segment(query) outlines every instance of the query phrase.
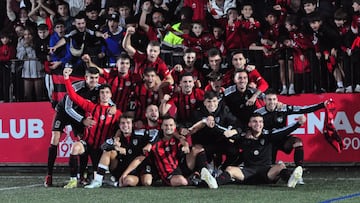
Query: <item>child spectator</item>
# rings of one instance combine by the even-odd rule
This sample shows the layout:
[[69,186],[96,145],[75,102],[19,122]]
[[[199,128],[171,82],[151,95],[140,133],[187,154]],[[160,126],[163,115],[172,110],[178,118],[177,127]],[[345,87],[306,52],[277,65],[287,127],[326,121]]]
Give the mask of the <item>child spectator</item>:
[[224,35],[224,31],[223,27],[217,24],[214,24],[212,27],[212,34],[213,39],[212,39],[214,47],[218,48],[221,52],[223,57],[226,57],[227,51],[227,49],[225,47]]
[[209,0],[209,2],[208,11],[216,22],[218,24],[224,27],[226,26],[227,20],[227,13],[228,9],[237,7],[236,6],[236,1],[234,0]]
[[226,27],[226,35],[225,46],[228,52],[230,53],[234,50],[239,49],[245,48],[244,47],[241,35],[240,34],[240,29],[241,23],[240,19],[239,14],[236,8],[230,8],[229,10],[228,8],[227,15],[228,21]]
[[11,40],[9,34],[7,33],[1,33],[0,36],[0,82],[0,103],[5,101],[6,103],[10,100],[9,96],[10,76],[11,72],[10,65],[10,60],[14,58],[15,56],[15,47],[11,44]]
[[255,43],[258,42],[259,38],[260,27],[260,23],[258,20],[254,19],[253,14],[254,13],[253,6],[251,3],[244,3],[241,10],[241,18],[240,33],[243,43],[243,49],[249,49],[250,45]]
[[125,28],[126,26],[125,19],[130,16],[130,15],[132,12],[131,6],[128,4],[124,2],[122,3],[121,3],[118,10],[120,15],[120,17],[119,22],[121,27]]
[[48,26],[48,30],[50,34],[52,33],[53,29],[53,17],[55,16],[55,12],[49,8],[49,5],[47,5],[41,1],[38,1],[37,7],[35,1],[36,0],[31,0],[32,4],[32,8],[29,14],[28,15],[32,20],[33,21],[38,25],[42,24],[46,24]]
[[[311,88],[310,81],[310,63],[308,58],[305,53],[307,49],[312,48],[313,46],[311,39],[302,33],[299,29],[299,23],[297,18],[295,15],[291,15],[286,18],[285,22],[285,26],[289,33],[288,39],[284,40],[284,45],[289,48],[291,48],[293,60],[293,67],[289,67],[289,85],[289,94],[295,94],[295,92],[309,92]],[[295,82],[291,79],[295,77]]]
[[349,21],[347,13],[343,8],[339,8],[341,9],[336,10],[334,14],[334,23],[339,34],[340,34],[340,38],[338,40],[340,43],[340,47],[337,51],[337,65],[340,69],[341,75],[343,76],[345,89],[340,91],[341,92],[350,93],[353,91],[351,81],[352,83],[351,60],[351,46],[354,39],[354,35],[351,33]]
[[35,40],[34,42],[35,34],[33,28],[25,28],[24,33],[24,38],[20,40],[17,46],[17,59],[24,60],[22,72],[22,77],[24,81],[24,101],[31,101],[33,94],[33,88],[35,91],[35,101],[41,101],[43,97],[44,88],[44,84],[43,80],[44,76],[44,68],[40,61],[37,58],[35,48]]
[[182,36],[184,39],[183,43],[186,47],[194,49],[196,51],[198,59],[202,60],[208,50],[213,47],[212,38],[210,34],[208,33],[204,33],[204,28],[202,24],[197,21],[192,23],[192,27],[191,30],[189,34],[183,34]]
[[274,74],[278,75],[278,69],[280,65],[280,79],[282,86],[282,90],[281,94],[287,94],[286,82],[285,73],[285,49],[282,48],[283,46],[279,39],[283,36],[287,34],[286,29],[282,21],[278,19],[282,19],[280,11],[274,10],[275,9],[270,9],[264,12],[266,22],[261,40],[260,39],[261,45],[265,48],[263,49],[264,55],[264,66],[265,70],[264,75],[267,81],[269,81],[273,89],[278,89],[278,78]]
[[[309,17],[310,26],[314,33],[314,35],[317,39],[315,45],[322,55],[320,68],[321,74],[319,79],[322,81],[322,87],[327,87],[328,90],[332,88],[332,81],[329,74],[333,74],[335,79],[337,83],[337,87],[336,92],[340,93],[344,92],[344,88],[342,80],[341,71],[337,65],[336,59],[337,55],[337,51],[340,47],[340,36],[337,30],[326,23],[324,21],[319,14],[315,13]],[[326,82],[327,80],[327,86]]]
[[56,21],[63,21],[63,23],[65,27],[65,32],[67,33],[71,30],[73,21],[73,17],[70,16],[69,11],[69,4],[63,1],[60,1],[56,6],[56,13],[54,17],[54,23],[56,23]]
[[50,74],[51,72],[49,66],[49,62],[50,58],[49,53],[49,44],[50,38],[48,29],[49,29],[47,25],[45,24],[40,24],[37,28],[37,36],[35,39],[35,49],[37,58],[38,58],[44,67],[45,75],[45,86],[48,94],[48,98],[51,99],[51,94],[52,92],[53,86]]

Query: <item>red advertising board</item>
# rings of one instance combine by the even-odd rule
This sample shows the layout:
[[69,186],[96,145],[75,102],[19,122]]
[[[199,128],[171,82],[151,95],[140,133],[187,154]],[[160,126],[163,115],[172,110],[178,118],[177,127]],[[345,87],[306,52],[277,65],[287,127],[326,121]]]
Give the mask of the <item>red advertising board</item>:
[[[344,139],[345,148],[342,153],[338,154],[326,141],[322,133],[325,114],[324,110],[319,110],[313,113],[306,114],[307,120],[304,126],[292,133],[303,140],[305,153],[305,162],[312,163],[349,163],[360,162],[360,105],[356,103],[360,100],[360,94],[304,94],[287,97],[279,96],[279,100],[284,103],[294,105],[308,105],[321,102],[332,97],[336,103],[337,107],[334,123],[339,133]],[[32,103],[4,103],[0,104],[0,164],[46,164],[47,160],[47,153],[51,137],[51,127],[54,111],[48,102]],[[71,145],[73,139],[71,129],[67,128],[60,140],[57,163],[67,163]],[[287,162],[293,162],[293,155],[286,155],[280,152],[277,159]],[[295,121],[297,115],[292,115],[287,118],[289,123]]]

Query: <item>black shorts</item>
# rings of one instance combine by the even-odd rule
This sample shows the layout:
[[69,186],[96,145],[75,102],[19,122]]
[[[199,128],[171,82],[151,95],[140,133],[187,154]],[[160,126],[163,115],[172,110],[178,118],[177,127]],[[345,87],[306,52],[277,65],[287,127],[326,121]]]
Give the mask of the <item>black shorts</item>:
[[245,167],[241,168],[241,170],[244,175],[244,181],[242,181],[246,184],[259,184],[270,183],[273,181],[270,181],[267,175],[268,172],[271,168],[271,166],[253,166],[249,167]]
[[72,127],[72,129],[75,135],[82,134],[83,134],[84,128],[84,126],[83,125],[72,118],[64,111],[62,110],[60,110],[56,112],[52,125],[52,131],[58,131],[62,132],[66,125],[71,125]]
[[193,170],[189,169],[186,162],[186,157],[184,154],[179,161],[178,167],[169,175],[166,177],[165,184],[170,185],[171,185],[170,182],[171,178],[176,175],[181,175],[185,177],[186,177],[190,176],[193,172]]
[[[129,173],[129,175],[132,175],[140,177],[141,176],[147,174],[153,174],[154,172],[154,167],[147,157],[140,165]],[[118,180],[133,160],[126,160],[126,157],[119,154],[118,153],[117,160],[118,158],[118,163],[116,168],[110,171],[112,176],[113,176]]]

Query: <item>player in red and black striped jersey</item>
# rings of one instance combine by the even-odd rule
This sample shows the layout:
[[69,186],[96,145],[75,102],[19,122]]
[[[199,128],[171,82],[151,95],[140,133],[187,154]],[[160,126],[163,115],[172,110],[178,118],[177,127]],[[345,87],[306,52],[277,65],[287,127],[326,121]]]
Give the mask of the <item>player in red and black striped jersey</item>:
[[185,73],[189,72],[193,75],[195,83],[195,87],[200,88],[205,84],[205,79],[202,73],[197,69],[196,68],[196,57],[197,57],[196,53],[193,49],[189,48],[184,49],[183,63],[179,64],[176,64],[172,70],[171,69],[171,74],[174,80],[174,84],[175,88],[180,84],[181,76]]
[[[84,126],[91,127],[95,122],[90,118],[85,117],[85,113],[83,109],[79,108],[69,97],[68,95],[63,96],[65,97],[55,106],[56,113],[54,117],[52,129],[52,136],[50,146],[48,150],[48,170],[47,175],[45,179],[44,186],[47,187],[52,186],[52,177],[54,164],[57,156],[57,149],[59,142],[61,134],[66,125],[71,124],[73,132],[77,136],[81,136],[84,130]],[[99,95],[98,86],[99,75],[99,71],[95,68],[90,68],[86,70],[85,81],[80,81],[73,84],[73,87],[77,94],[78,94],[82,97],[87,99],[94,103],[97,103]],[[81,177],[85,169],[88,161],[87,157],[82,157],[80,167],[80,171]]]
[[191,185],[192,181],[188,178],[196,171],[198,172],[201,171],[201,179],[205,181],[210,188],[218,188],[217,184],[214,178],[210,174],[208,170],[205,167],[207,163],[205,153],[203,148],[194,148],[194,147],[190,150],[189,146],[183,145],[182,146],[180,142],[174,135],[176,131],[176,124],[174,118],[170,117],[164,117],[162,125],[162,139],[157,142],[153,144],[151,151],[151,155],[158,171],[158,174],[164,183],[171,186],[182,186]]
[[194,78],[190,72],[185,72],[180,79],[180,86],[181,90],[170,97],[170,95],[165,95],[161,103],[159,108],[162,115],[168,114],[170,108],[174,107],[177,109],[176,118],[179,125],[187,127],[191,126],[193,122],[193,113],[196,109],[200,107],[204,99],[204,91],[198,88],[194,88],[195,84],[194,83]]
[[123,42],[123,46],[125,50],[133,59],[135,63],[135,68],[134,72],[143,75],[145,69],[149,67],[154,68],[156,72],[160,77],[161,81],[160,88],[170,85],[174,84],[174,81],[164,61],[159,57],[160,51],[160,43],[157,41],[150,41],[146,49],[146,54],[140,53],[131,45],[131,37],[135,32],[135,27],[128,27]]
[[157,106],[161,104],[160,103],[162,96],[160,93],[160,86],[157,75],[155,69],[151,68],[146,68],[144,71],[144,81],[142,85],[138,85],[135,89],[135,93],[134,98],[129,98],[132,100],[130,101],[135,101],[135,118],[144,121],[146,120],[145,116],[146,108],[147,106],[152,104]]
[[130,96],[134,94],[135,87],[141,83],[141,77],[137,74],[133,73],[129,70],[131,65],[131,61],[130,57],[126,54],[121,54],[117,60],[116,64],[117,72],[112,70],[109,72],[105,71],[92,62],[90,56],[86,54],[82,58],[89,62],[87,66],[99,68],[98,69],[100,73],[104,77],[111,86],[112,94],[112,99],[115,103],[117,108],[124,112],[130,111],[134,111],[134,104],[130,100]]
[[[102,185],[104,174],[109,170],[116,180],[120,182],[119,186],[135,186],[139,183],[139,179],[141,179],[141,184],[147,186],[151,185],[152,181],[151,168],[150,164],[144,164],[135,169],[128,169],[129,164],[136,158],[146,152],[150,151],[152,138],[149,136],[149,132],[145,130],[133,130],[133,118],[130,113],[125,113],[120,118],[119,129],[114,137],[107,140],[102,146],[103,152],[98,167],[98,169],[91,184],[84,188],[97,188]],[[155,138],[153,142],[158,141]]]
[[94,167],[96,168],[100,158],[102,152],[100,148],[101,144],[114,133],[114,129],[117,123],[122,112],[118,110],[114,113],[110,112],[111,107],[109,103],[112,95],[110,86],[105,84],[99,87],[99,103],[95,104],[87,100],[76,94],[76,93],[72,87],[69,78],[70,73],[71,75],[72,69],[70,68],[64,68],[64,74],[65,84],[70,98],[79,106],[87,112],[89,118],[90,116],[96,123],[90,128],[85,128],[84,135],[80,141],[73,144],[72,148],[69,162],[71,170],[71,179],[69,183],[64,188],[72,188],[77,187],[77,179],[78,161],[77,163],[78,156],[84,153],[88,153],[92,161]]

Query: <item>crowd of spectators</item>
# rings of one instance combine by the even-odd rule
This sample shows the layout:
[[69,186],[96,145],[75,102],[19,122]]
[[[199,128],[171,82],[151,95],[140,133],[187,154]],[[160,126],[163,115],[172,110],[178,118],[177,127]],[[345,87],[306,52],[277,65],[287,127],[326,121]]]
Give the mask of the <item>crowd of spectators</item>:
[[[145,65],[138,53],[148,52],[147,47],[149,43],[155,45],[160,44],[160,56],[165,62],[173,78],[169,78],[160,72],[160,79],[171,84],[173,91],[177,90],[179,80],[175,80],[184,70],[193,73],[198,88],[212,88],[207,85],[221,77],[225,82],[217,86],[225,88],[231,83],[231,71],[237,68],[234,61],[234,53],[241,52],[245,59],[245,68],[249,72],[254,69],[259,72],[259,78],[265,79],[270,87],[285,95],[313,92],[319,93],[326,92],[348,93],[360,92],[360,81],[359,52],[360,0],[347,1],[338,0],[209,0],[85,0],[7,0],[0,3],[0,23],[1,32],[0,53],[0,100],[6,102],[15,100],[20,101],[38,101],[49,100],[55,103],[61,99],[53,95],[65,91],[56,75],[61,75],[64,67],[72,67],[74,76],[84,77],[87,62],[83,56],[88,54],[92,63],[107,70],[115,68],[117,59],[121,54],[126,53],[131,56],[131,70],[137,72],[138,66]],[[249,81],[249,85],[259,89],[257,81]],[[194,51],[196,59],[186,58]],[[230,82],[225,78],[230,74]],[[192,66],[195,70],[185,69]]]

